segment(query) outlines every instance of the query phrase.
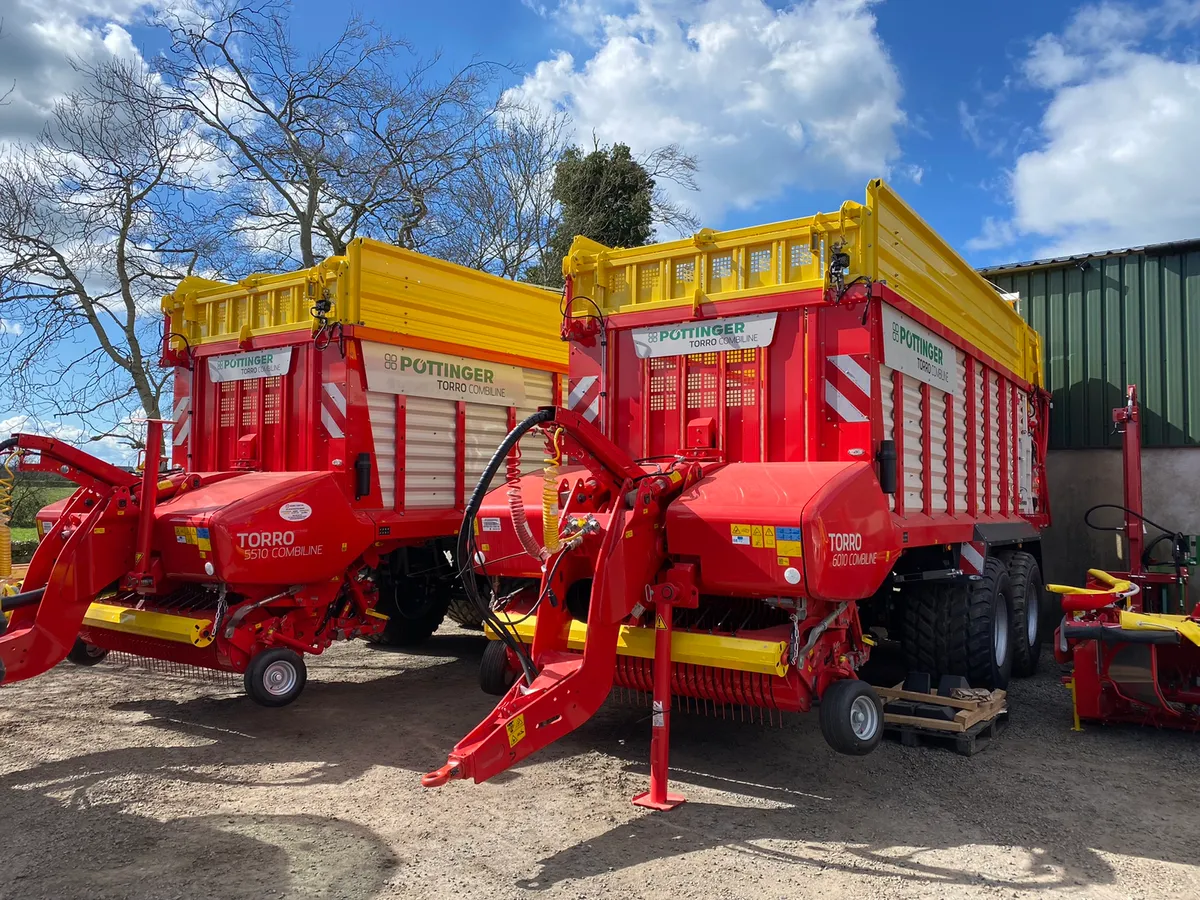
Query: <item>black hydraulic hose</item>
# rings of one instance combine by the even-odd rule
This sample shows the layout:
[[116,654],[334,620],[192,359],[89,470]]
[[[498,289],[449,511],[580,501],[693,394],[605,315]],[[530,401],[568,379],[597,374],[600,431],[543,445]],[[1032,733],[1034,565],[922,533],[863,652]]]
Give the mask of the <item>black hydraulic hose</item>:
[[496,473],[505,462],[509,453],[521,438],[533,428],[554,420],[555,409],[551,407],[541,409],[527,417],[515,426],[497,448],[484,470],[467,503],[459,533],[456,548],[459,568],[466,591],[497,635],[516,656],[522,667],[527,683],[532,683],[537,674],[536,668],[526,652],[521,642],[495,614],[479,594],[473,578],[467,577],[473,572],[474,560],[471,548],[474,537],[474,524],[483,500]]
[[[1175,568],[1177,578],[1182,580],[1186,550],[1186,537],[1181,533],[1168,528],[1123,505],[1115,504],[1099,504],[1088,509],[1084,516],[1085,525],[1094,530],[1121,533],[1125,530],[1124,526],[1104,526],[1095,524],[1090,520],[1093,513],[1102,509],[1115,509],[1136,518],[1146,525],[1159,529],[1162,533],[1146,545],[1140,562],[1143,566],[1172,564]],[[1152,550],[1166,538],[1172,541],[1172,560],[1168,561],[1154,562],[1151,557]]]
[[0,453],[7,452],[17,448],[20,439],[14,436],[0,442]]
[[31,591],[0,597],[0,612],[5,612],[30,606],[36,605],[40,602],[45,591],[45,586]]

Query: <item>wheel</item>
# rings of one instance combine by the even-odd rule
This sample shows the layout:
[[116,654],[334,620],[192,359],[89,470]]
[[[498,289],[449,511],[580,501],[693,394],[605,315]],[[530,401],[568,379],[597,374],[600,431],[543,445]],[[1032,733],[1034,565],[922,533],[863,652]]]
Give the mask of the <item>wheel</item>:
[[451,602],[449,581],[435,577],[426,578],[390,577],[382,580],[378,610],[389,617],[382,631],[368,638],[370,642],[394,647],[413,646],[424,642],[439,628],[447,613]]
[[951,586],[946,612],[944,664],[939,674],[959,675],[966,678],[972,687],[995,689],[1006,687],[1011,676],[1013,657],[1012,624],[1013,620],[1012,591],[1007,568],[1001,559],[988,557],[980,580]]
[[485,648],[480,666],[479,675],[480,686],[485,693],[497,696],[505,696],[515,680],[516,674],[509,665],[506,646],[501,640],[490,640]]
[[483,616],[476,604],[464,594],[456,594],[450,599],[446,615],[453,621],[464,628],[473,629],[482,629],[483,623]]
[[828,744],[836,751],[844,754],[861,756],[870,753],[880,743],[883,733],[883,703],[870,685],[856,679],[843,679],[831,683],[821,698],[819,713],[821,731]]
[[258,704],[269,707],[282,707],[294,701],[303,690],[307,679],[306,667],[301,655],[285,647],[262,651],[253,657],[244,675],[244,686],[247,694]]
[[66,658],[71,662],[77,665],[88,667],[96,665],[108,655],[109,651],[86,642],[77,637]]
[[948,585],[933,584],[907,589],[904,594],[902,629],[900,637],[908,671],[926,673],[935,679],[941,674],[944,663],[946,622],[949,605]]
[[1035,674],[1038,666],[1043,638],[1042,607],[1044,594],[1042,576],[1036,558],[1027,552],[1017,551],[1008,556],[1006,561],[1011,587],[1013,616],[1012,625],[1013,653],[1012,674],[1017,677],[1026,677]]

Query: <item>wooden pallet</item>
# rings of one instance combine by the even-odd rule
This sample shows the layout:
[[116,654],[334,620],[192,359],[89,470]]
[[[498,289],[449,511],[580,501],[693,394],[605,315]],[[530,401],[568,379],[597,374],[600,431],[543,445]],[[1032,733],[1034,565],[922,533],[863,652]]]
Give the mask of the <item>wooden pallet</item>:
[[948,747],[961,755],[970,757],[987,748],[991,741],[1002,733],[1007,723],[1007,710],[1002,710],[1000,714],[975,724],[961,732],[892,723],[885,720],[885,736],[897,739],[903,746],[910,747],[929,745]]
[[885,712],[885,724],[906,725],[949,732],[963,733],[978,723],[994,718],[1006,709],[1006,692],[1002,690],[992,690],[986,700],[965,700],[903,690],[901,684],[893,688],[875,687],[876,691],[884,701],[899,700],[950,707],[958,710],[953,720],[945,720],[895,714]]

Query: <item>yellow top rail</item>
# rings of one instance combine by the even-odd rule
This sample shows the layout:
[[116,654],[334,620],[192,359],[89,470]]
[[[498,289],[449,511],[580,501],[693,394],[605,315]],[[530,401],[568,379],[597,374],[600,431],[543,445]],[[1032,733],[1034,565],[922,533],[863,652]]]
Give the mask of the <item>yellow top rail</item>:
[[[860,275],[886,284],[918,308],[1007,368],[1033,384],[1042,385],[1042,355],[1039,337],[994,287],[974,270],[881,179],[869,182],[864,203],[846,201],[837,213],[823,213],[779,223],[721,232],[705,229],[690,238],[638,248],[612,249],[578,236],[563,264],[563,273],[573,279],[574,295],[590,297],[606,314],[677,307],[697,310],[702,303],[764,296],[824,286],[830,253],[839,245],[852,258],[847,282]],[[574,307],[581,315],[588,310],[582,301]]]
[[311,311],[320,300],[329,302],[328,323],[354,325],[397,335],[399,339],[459,348],[468,357],[473,350],[520,359],[532,367],[565,372],[569,351],[560,336],[560,293],[487,274],[373,240],[359,238],[350,243],[344,256],[332,257],[311,268],[278,275],[252,275],[233,285],[194,277],[184,279],[174,292],[163,298],[162,309],[171,316],[171,328],[194,346],[288,332],[315,332],[319,326]]

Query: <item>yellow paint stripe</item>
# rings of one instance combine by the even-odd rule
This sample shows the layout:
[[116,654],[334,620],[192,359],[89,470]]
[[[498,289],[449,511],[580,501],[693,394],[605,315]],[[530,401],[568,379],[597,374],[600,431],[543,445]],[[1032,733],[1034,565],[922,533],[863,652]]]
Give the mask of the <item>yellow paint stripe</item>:
[[212,643],[213,637],[207,634],[212,625],[211,618],[204,619],[174,615],[107,604],[92,602],[83,620],[84,626],[97,628],[173,642],[190,644],[200,649]]
[[[675,631],[672,640],[672,662],[781,676],[785,675],[788,669],[786,641],[772,641]],[[617,651],[619,655],[650,659],[654,657],[655,629],[638,627],[620,626]],[[513,625],[513,619],[522,619],[520,615],[509,617],[502,613],[498,615],[515,629],[523,642],[532,643],[537,617],[531,617]],[[568,642],[569,649],[582,652],[586,635],[586,625],[577,621],[572,621]],[[496,634],[486,625],[487,637],[496,640]]]

